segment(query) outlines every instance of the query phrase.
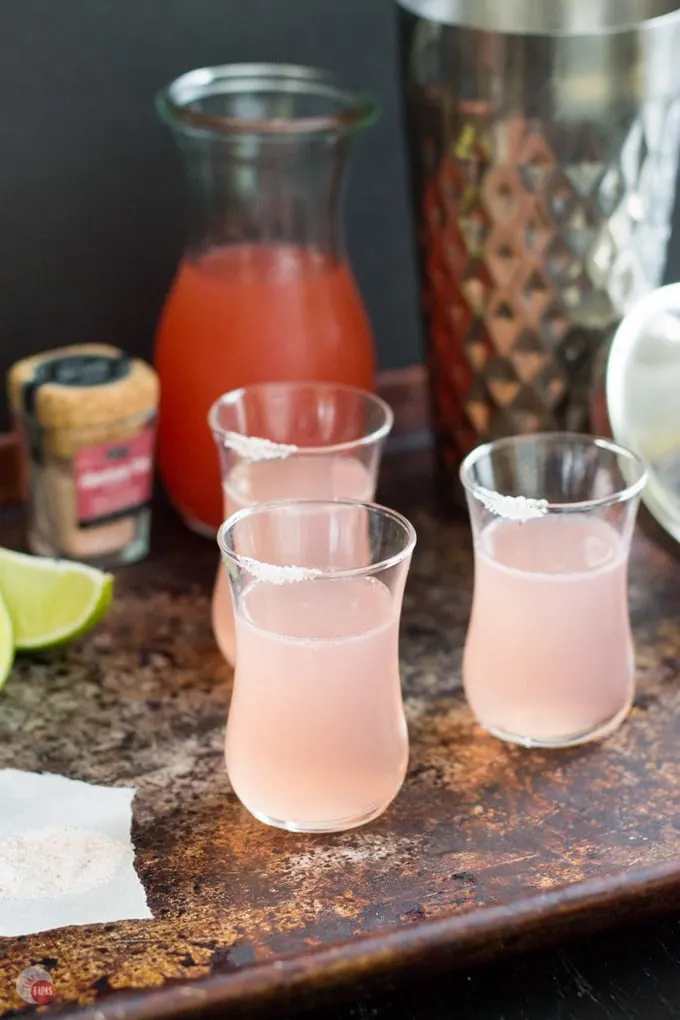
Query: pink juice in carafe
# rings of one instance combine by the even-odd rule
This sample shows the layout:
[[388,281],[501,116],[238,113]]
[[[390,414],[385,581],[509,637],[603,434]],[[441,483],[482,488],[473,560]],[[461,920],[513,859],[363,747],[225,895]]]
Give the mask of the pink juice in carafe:
[[508,739],[519,738],[519,742],[566,743],[587,732],[614,729],[629,709],[634,695],[634,655],[627,606],[627,545],[611,525],[589,515],[552,515],[519,523],[500,520],[485,528],[475,548],[475,594],[463,662],[466,696],[475,715],[487,729]]
[[[174,504],[187,519],[208,529],[219,526],[219,482],[213,442],[204,420],[212,401],[233,387],[271,379],[327,379],[369,388],[373,387],[374,359],[370,326],[348,266],[301,247],[263,245],[219,247],[195,261],[186,259],[179,269],[159,327],[155,358],[162,384],[159,456],[160,471]],[[188,458],[192,464],[191,473],[184,469]]]
[[382,582],[370,577],[326,578],[281,584],[254,581],[243,593],[236,616],[238,661],[227,729],[226,762],[231,784],[242,802],[259,819],[293,828],[322,831],[357,825],[381,813],[397,793],[405,774],[408,756],[408,739],[401,698],[398,657],[399,602]]
[[[233,468],[223,486],[225,520],[237,511],[256,504],[288,499],[351,499],[366,501],[372,500],[374,489],[373,475],[362,462],[353,457],[328,454],[305,454],[300,452],[286,458],[256,461],[241,460]],[[231,595],[224,568],[219,566],[212,601],[212,623],[214,635],[221,652],[230,664],[236,663],[234,619]],[[317,519],[308,517],[304,545],[307,566],[314,566],[314,528],[318,529],[320,549],[327,550],[327,526],[316,511]],[[276,535],[266,534],[270,525],[263,521],[259,533],[260,541],[255,552],[260,560],[278,563]],[[336,550],[336,567],[357,566],[362,554],[345,535],[345,545]],[[367,543],[369,536],[358,534],[355,527],[356,541]]]

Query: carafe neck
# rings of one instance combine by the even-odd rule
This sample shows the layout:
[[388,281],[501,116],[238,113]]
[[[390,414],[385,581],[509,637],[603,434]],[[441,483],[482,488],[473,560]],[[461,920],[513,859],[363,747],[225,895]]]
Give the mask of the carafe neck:
[[348,153],[359,130],[376,120],[376,104],[367,96],[341,86],[330,74],[310,68],[271,64],[241,64],[197,69],[180,77],[157,96],[157,111],[173,132],[183,154],[190,189],[189,250],[199,255],[217,247],[240,245],[282,245],[302,247],[336,258],[344,257],[341,210]]
[[232,137],[199,136],[179,130],[174,133],[182,152],[189,189],[188,255],[196,257],[219,247],[239,245],[282,245],[306,248],[335,260],[344,259],[344,237],[341,217],[348,156],[351,140],[347,133],[323,133],[300,137],[243,135]]

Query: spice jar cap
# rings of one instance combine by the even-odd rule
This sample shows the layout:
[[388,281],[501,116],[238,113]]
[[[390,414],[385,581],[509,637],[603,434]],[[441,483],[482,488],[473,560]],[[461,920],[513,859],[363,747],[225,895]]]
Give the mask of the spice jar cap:
[[87,354],[78,353],[56,356],[38,364],[32,377],[24,385],[22,391],[22,401],[24,413],[33,414],[35,409],[36,397],[40,387],[51,382],[63,386],[83,388],[104,385],[124,378],[130,374],[131,364],[128,356],[120,352],[111,356],[91,353]]
[[31,418],[44,429],[69,430],[111,424],[155,410],[158,400],[158,378],[152,367],[138,359],[133,359],[116,347],[101,344],[84,344],[65,347],[23,359],[11,368],[8,377],[9,400],[15,412]]
[[614,439],[640,456],[648,469],[648,483],[642,495],[643,502],[654,518],[671,536],[680,542],[680,284],[672,284],[658,289],[641,300],[622,320],[614,336],[608,357],[606,373],[606,395],[609,418]]

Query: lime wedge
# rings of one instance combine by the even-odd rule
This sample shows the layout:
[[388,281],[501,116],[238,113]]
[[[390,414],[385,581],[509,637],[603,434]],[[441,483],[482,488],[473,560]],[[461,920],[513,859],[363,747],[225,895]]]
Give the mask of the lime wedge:
[[14,656],[14,640],[12,623],[4,601],[0,595],[0,688],[2,688],[9,676],[13,662]]
[[[105,614],[110,604],[113,590],[113,579],[111,575],[78,563],[35,557],[0,548],[0,588],[13,630],[15,649],[22,651],[46,649],[66,643],[90,630]],[[3,638],[0,631],[0,650]]]

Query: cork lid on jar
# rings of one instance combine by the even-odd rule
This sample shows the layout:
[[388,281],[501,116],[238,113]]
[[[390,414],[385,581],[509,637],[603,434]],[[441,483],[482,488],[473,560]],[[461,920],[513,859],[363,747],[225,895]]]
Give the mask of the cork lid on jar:
[[116,422],[153,410],[158,403],[159,383],[155,371],[143,361],[129,357],[116,347],[94,343],[68,346],[23,359],[11,368],[8,375],[9,400],[14,411],[29,415],[45,428],[64,429],[85,427]]
[[133,429],[141,417],[155,413],[159,395],[159,381],[154,369],[140,359],[131,358],[118,348],[104,344],[90,343],[67,346],[22,359],[11,368],[8,374],[8,393],[10,404],[16,415],[42,431],[44,444],[54,452],[66,456],[82,446],[123,436]]

